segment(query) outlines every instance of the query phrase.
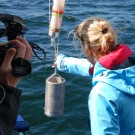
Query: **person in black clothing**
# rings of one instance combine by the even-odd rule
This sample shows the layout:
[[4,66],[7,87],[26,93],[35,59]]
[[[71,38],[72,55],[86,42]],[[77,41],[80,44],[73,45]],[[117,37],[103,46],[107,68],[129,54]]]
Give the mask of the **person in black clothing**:
[[[20,37],[16,37],[16,39],[14,40],[9,41],[10,44],[12,44],[16,45],[16,48],[11,48],[7,51],[3,62],[0,67],[0,135],[10,135],[12,132],[15,126],[19,108],[20,103],[21,91],[16,87],[22,77],[18,76],[15,76],[12,71],[12,66],[13,60],[20,59],[21,59],[21,62],[28,63],[30,64],[29,60],[31,59],[32,55],[32,49],[28,42],[24,38]],[[0,45],[1,47],[2,45],[2,44]]]

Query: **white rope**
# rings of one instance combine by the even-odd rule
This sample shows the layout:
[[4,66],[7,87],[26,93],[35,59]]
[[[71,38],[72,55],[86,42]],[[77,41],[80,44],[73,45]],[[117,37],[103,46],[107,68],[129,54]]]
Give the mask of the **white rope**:
[[[59,42],[60,36],[59,32],[57,33],[55,33],[53,37],[51,39],[51,43],[54,47],[55,54],[55,58],[54,61],[56,61],[58,54],[59,46]],[[49,1],[49,22],[51,22],[51,7],[50,0]],[[57,74],[57,68],[55,65],[55,74]],[[59,12],[60,12],[58,9],[58,18],[59,16]],[[56,44],[56,37],[58,40]],[[59,4],[59,0],[58,1],[58,6]],[[54,66],[53,65],[53,67],[54,67]]]
[[49,1],[49,24],[51,20],[51,10],[50,7],[51,9],[51,4],[50,0]]

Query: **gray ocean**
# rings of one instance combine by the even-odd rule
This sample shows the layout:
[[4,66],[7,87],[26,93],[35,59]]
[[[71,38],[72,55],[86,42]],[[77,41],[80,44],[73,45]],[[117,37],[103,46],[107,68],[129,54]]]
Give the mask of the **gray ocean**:
[[[50,118],[44,115],[45,84],[46,78],[53,74],[54,70],[52,67],[54,59],[54,48],[51,44],[51,40],[48,35],[49,21],[49,0],[0,0],[0,13],[5,13],[17,15],[23,18],[25,21],[24,23],[28,26],[29,30],[25,35],[25,38],[32,42],[36,43],[46,51],[46,60],[38,60],[33,54],[32,61],[31,59],[33,69],[32,74],[22,79],[18,86],[22,91],[22,95],[20,113],[26,121],[28,121],[30,128],[29,135],[91,135],[91,131],[87,124],[88,112],[87,101],[88,103],[88,96],[90,92],[91,88],[91,79],[75,75],[72,75],[60,72],[59,73],[62,77],[66,79],[65,88],[65,103],[64,116],[57,118]],[[67,0],[66,3],[61,29],[59,41],[59,53],[65,54],[71,56],[78,57],[83,56],[80,50],[75,49],[73,42],[72,34],[68,37],[69,32],[77,25],[82,21],[87,18],[92,16],[96,16],[105,18],[109,20],[115,28],[118,34],[119,43],[126,43],[135,53],[135,1],[133,0],[71,0]]]

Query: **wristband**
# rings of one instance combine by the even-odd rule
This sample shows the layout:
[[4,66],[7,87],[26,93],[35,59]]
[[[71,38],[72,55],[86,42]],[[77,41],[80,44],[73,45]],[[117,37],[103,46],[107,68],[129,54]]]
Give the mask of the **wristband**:
[[28,60],[21,58],[16,58],[12,61],[11,65],[12,67],[12,71],[13,75],[14,75],[18,77],[27,76],[29,74],[31,74],[31,69],[32,71],[31,64]]

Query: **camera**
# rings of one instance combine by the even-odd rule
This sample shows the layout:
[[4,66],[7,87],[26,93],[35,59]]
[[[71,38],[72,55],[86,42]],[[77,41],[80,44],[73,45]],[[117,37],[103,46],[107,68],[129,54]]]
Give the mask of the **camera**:
[[[0,21],[5,24],[5,28],[0,28],[0,38],[5,37],[7,37],[7,40],[14,40],[18,36],[24,37],[24,35],[28,30],[27,26],[23,24],[24,20],[20,17],[15,15],[5,14],[0,14]],[[24,76],[25,76],[31,73],[31,68],[32,70],[31,64],[30,62],[22,58],[16,58],[14,57],[11,63],[12,69],[13,76],[14,75],[19,77]],[[31,47],[33,52],[37,58],[41,60],[45,59],[46,55],[45,51],[36,44],[28,41]],[[0,66],[1,66],[5,57],[6,52],[11,48],[16,48],[16,45],[10,44],[9,42],[7,43],[3,44],[0,47]],[[41,53],[43,54],[41,58]]]
[[[3,37],[7,37],[8,42],[10,40],[16,39],[16,36],[22,36],[28,31],[28,27],[27,29],[26,25],[23,24],[24,20],[21,17],[13,15],[5,14],[0,14],[0,21],[4,23],[5,27],[6,28],[1,28],[0,31],[0,38]],[[9,49],[14,47],[15,49],[15,45],[12,45],[7,43],[7,44],[0,46],[0,65],[2,64],[6,53],[8,49]]]
[[5,26],[5,30],[4,28],[0,29],[0,38],[6,36],[8,40],[12,40],[16,38],[16,36],[24,35],[28,30],[27,26],[23,24],[24,20],[20,17],[15,15],[4,14],[0,14],[0,22],[1,20],[4,24]]
[[[15,15],[5,14],[0,14],[0,20],[5,26],[5,28],[0,28],[0,38],[5,37],[7,37],[7,41],[16,39],[16,36],[21,36],[23,37],[24,35],[28,30],[27,26],[24,24],[24,20],[20,17]],[[45,59],[46,55],[45,51],[36,44],[31,42],[29,42],[36,57],[41,60]],[[8,43],[7,44],[0,46],[0,65],[2,64],[6,53],[8,49],[17,47],[14,45],[12,45]],[[39,51],[43,53],[42,58],[41,58],[37,52],[38,51]]]

